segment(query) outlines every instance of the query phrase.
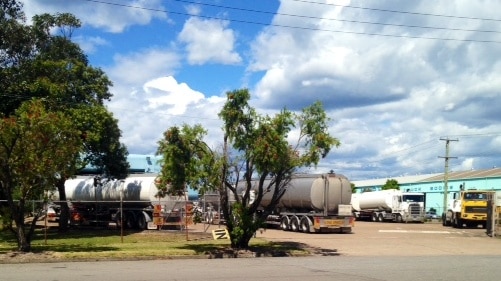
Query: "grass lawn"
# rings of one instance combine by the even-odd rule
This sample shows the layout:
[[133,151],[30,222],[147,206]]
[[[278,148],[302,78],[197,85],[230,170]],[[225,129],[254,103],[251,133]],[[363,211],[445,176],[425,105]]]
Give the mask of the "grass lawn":
[[94,228],[71,229],[66,233],[58,233],[57,227],[38,228],[32,243],[32,253],[28,254],[16,253],[17,243],[12,232],[6,230],[0,231],[0,262],[6,263],[11,262],[32,262],[84,260],[102,260],[111,259],[116,260],[149,259],[186,258],[210,258],[254,256],[279,256],[308,255],[307,250],[301,249],[300,245],[293,243],[273,243],[257,238],[251,239],[250,249],[243,251],[236,251],[229,248],[230,240],[213,240],[212,233],[195,230],[161,230],[125,231],[121,236],[121,231],[116,229]]

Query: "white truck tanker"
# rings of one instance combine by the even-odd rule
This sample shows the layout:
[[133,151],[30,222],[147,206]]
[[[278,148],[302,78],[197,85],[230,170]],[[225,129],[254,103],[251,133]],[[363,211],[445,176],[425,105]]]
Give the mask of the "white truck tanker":
[[353,213],[357,220],[370,220],[376,222],[390,221],[399,222],[425,222],[424,193],[409,193],[394,189],[389,190],[385,190],[359,193],[353,193],[351,199],[351,204],[353,208]]
[[[351,207],[350,202],[352,191],[350,182],[345,176],[338,174],[331,173],[322,175],[295,175],[288,185],[287,189],[273,213],[267,218],[266,224],[280,227],[283,231],[298,231],[307,233],[314,232],[331,232],[350,233],[354,224],[354,218],[351,212]],[[271,193],[266,193],[263,197],[261,204],[263,207],[269,205],[271,198]]]
[[[76,226],[87,225],[107,225],[111,222],[115,222],[119,227],[122,223],[125,228],[145,229],[149,226],[151,227],[172,224],[176,222],[180,225],[183,221],[181,217],[186,206],[186,196],[172,196],[158,197],[159,192],[156,185],[156,175],[147,174],[130,176],[123,180],[101,180],[95,177],[79,177],[75,179],[70,179],[65,182],[65,188],[67,200],[70,210],[70,225]],[[57,204],[58,198],[54,198]]]

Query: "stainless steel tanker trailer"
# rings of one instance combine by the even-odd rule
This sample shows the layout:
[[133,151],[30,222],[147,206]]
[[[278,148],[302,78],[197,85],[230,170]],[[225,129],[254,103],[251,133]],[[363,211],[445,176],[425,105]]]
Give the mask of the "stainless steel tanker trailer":
[[[354,218],[351,211],[351,207],[350,203],[352,191],[350,182],[345,176],[338,174],[331,173],[321,175],[315,174],[295,175],[288,185],[285,193],[276,208],[266,221],[267,225],[275,226],[285,231],[298,231],[307,233],[320,232],[331,232],[350,233],[354,224]],[[261,204],[262,208],[270,203],[271,193],[266,193],[263,197]]]
[[[70,179],[65,182],[65,188],[67,200],[70,210],[70,225],[76,226],[87,225],[107,225],[112,221],[119,226],[123,225],[126,228],[143,229],[157,227],[161,227],[165,225],[183,225],[184,210],[188,209],[185,196],[172,196],[158,197],[159,192],[156,183],[156,175],[134,175],[122,180],[101,180],[93,176]],[[58,203],[58,198],[55,198],[55,203]]]

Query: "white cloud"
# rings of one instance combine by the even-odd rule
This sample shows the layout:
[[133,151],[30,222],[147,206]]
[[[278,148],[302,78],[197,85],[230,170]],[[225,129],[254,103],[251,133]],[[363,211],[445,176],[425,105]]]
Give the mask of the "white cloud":
[[148,49],[142,50],[126,55],[118,54],[114,57],[115,65],[107,70],[107,74],[111,77],[113,81],[119,81],[122,83],[133,86],[144,83],[149,80],[159,77],[172,75],[180,65],[180,58],[178,54],[166,48],[152,48]]
[[90,54],[95,53],[98,48],[98,47],[111,45],[110,44],[106,39],[105,39],[101,37],[86,37],[78,36],[73,38],[73,41],[78,44],[79,44],[80,48],[87,54]]
[[123,142],[127,144],[129,151],[142,154],[154,153],[164,131],[173,126],[180,126],[184,124],[202,124],[210,133],[206,141],[211,145],[215,145],[220,141],[217,137],[220,131],[221,123],[217,115],[225,99],[218,97],[206,97],[201,93],[192,89],[184,83],[180,83],[172,76],[156,78],[145,82],[142,88],[134,91],[123,89],[120,95],[115,96],[108,106],[118,120],[123,133]]
[[187,106],[196,104],[205,97],[202,93],[192,90],[184,83],[179,83],[171,76],[167,77],[161,77],[148,82],[144,85],[143,89],[147,96],[149,110],[156,110],[166,108],[166,114],[178,115],[186,113]]
[[[477,30],[499,30],[498,22],[428,15],[436,14],[477,18],[498,18],[499,1],[439,1],[431,5],[426,1],[325,1],[320,4],[298,1],[281,1],[270,26],[263,27],[230,22],[238,13],[230,9],[161,1],[127,1],[123,4],[160,8],[164,5],[186,11],[190,16],[176,16],[184,25],[174,23],[165,29],[166,14],[147,10],[123,9],[117,6],[77,1],[25,0],[31,11],[73,11],[84,23],[84,33],[79,41],[86,52],[97,55],[104,49],[114,62],[104,70],[113,82],[113,101],[108,105],[118,119],[130,153],[153,153],[164,130],[174,125],[201,123],[209,132],[209,143],[216,146],[221,142],[221,121],[216,116],[225,100],[222,89],[245,81],[245,85],[251,89],[252,103],[260,113],[272,114],[283,108],[298,110],[317,100],[322,101],[332,122],[330,132],[341,140],[342,145],[321,162],[319,168],[344,173],[352,179],[362,179],[410,174],[443,172],[445,144],[439,137],[448,136],[460,140],[451,144],[451,155],[459,158],[450,160],[451,170],[488,168],[499,164],[501,122],[500,118],[501,50],[498,43],[484,43],[475,41],[500,41],[497,32],[481,32]],[[388,13],[379,10],[397,10],[429,14]],[[421,39],[410,37],[443,38],[469,41]],[[140,32],[148,33],[147,40],[136,40]],[[186,59],[173,46],[186,48]],[[206,19],[202,17],[215,15],[229,20]],[[356,9],[345,5],[375,9]],[[440,28],[417,28],[409,26],[436,27]],[[109,35],[110,31],[123,33]]]
[[229,21],[200,19],[193,17],[188,19],[178,37],[178,40],[186,45],[188,56],[188,60],[190,64],[220,63],[223,64],[236,64],[241,62],[242,60],[240,56],[234,49],[234,45],[236,40],[236,36],[232,29],[227,28],[229,23]]
[[73,14],[82,21],[83,25],[106,30],[107,32],[120,33],[130,26],[139,25],[147,25],[154,19],[167,19],[166,13],[158,12],[166,9],[162,5],[162,0],[136,0],[122,1],[114,5],[108,3],[104,3],[80,1],[65,1],[40,0],[36,1],[23,1],[28,19],[36,14],[47,13],[55,14],[63,11],[68,12]]

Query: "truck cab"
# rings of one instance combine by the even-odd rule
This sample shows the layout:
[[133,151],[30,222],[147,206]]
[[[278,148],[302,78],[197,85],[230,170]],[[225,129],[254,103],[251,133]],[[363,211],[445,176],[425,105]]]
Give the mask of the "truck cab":
[[443,226],[452,226],[457,228],[461,228],[465,225],[468,227],[476,227],[481,224],[484,229],[486,227],[487,219],[487,213],[488,199],[494,191],[476,190],[467,190],[458,192],[452,194],[452,199],[449,201],[447,211],[443,217]]
[[401,205],[403,212],[403,221],[408,222],[412,221],[415,222],[424,222],[425,218],[425,210],[424,206],[425,202],[425,197],[423,193],[414,193],[404,192],[402,195],[402,201]]

